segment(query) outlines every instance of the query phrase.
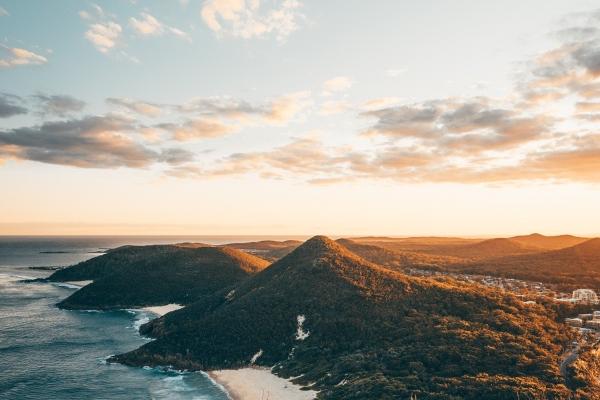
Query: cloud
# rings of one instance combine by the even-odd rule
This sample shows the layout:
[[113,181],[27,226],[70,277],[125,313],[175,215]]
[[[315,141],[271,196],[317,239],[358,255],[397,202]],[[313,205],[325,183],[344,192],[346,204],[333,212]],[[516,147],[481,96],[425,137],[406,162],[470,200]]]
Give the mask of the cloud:
[[137,34],[144,36],[160,36],[166,33],[170,33],[181,39],[192,41],[189,35],[181,30],[164,24],[147,12],[142,12],[139,18],[131,17],[129,21],[130,26],[135,30]]
[[148,13],[142,12],[140,20],[134,17],[129,18],[129,23],[136,32],[141,35],[159,35],[164,33],[164,28],[162,24],[154,17]]
[[580,113],[589,112],[600,112],[600,102],[579,102],[577,103],[576,104],[576,111]]
[[98,50],[103,53],[107,53],[117,45],[117,42],[121,34],[122,30],[121,26],[115,22],[110,21],[106,22],[101,22],[92,24],[85,34],[86,39],[92,43],[96,48]]
[[402,99],[395,97],[381,97],[377,98],[371,99],[363,103],[362,108],[367,111],[385,108],[401,103]]
[[278,125],[285,124],[306,108],[311,104],[310,95],[310,91],[300,91],[283,95],[261,104],[252,104],[244,100],[227,97],[198,98],[173,108],[179,112],[198,115],[215,119],[227,119],[235,121],[241,125],[264,124],[274,124]]
[[82,111],[86,104],[86,103],[71,96],[65,95],[57,95],[35,94],[33,97],[37,103],[41,115],[50,115],[62,117],[66,116],[70,114]]
[[238,128],[227,125],[218,120],[210,119],[195,119],[193,120],[189,120],[181,124],[164,123],[156,126],[156,127],[171,133],[173,139],[179,141],[183,141],[221,137],[236,131]]
[[321,104],[320,115],[332,115],[344,112],[351,108],[351,104],[346,101],[328,101]]
[[338,76],[328,80],[323,83],[323,95],[329,95],[335,92],[345,91],[351,87],[353,83],[349,77],[343,76]]
[[9,158],[72,166],[84,168],[114,168],[119,167],[144,168],[156,163],[178,164],[191,161],[193,157],[192,153],[182,150],[172,149],[154,150],[133,141],[125,132],[135,129],[131,120],[116,116],[107,115],[105,116],[93,116],[56,122],[46,122],[38,126],[26,127],[0,131],[0,158]]
[[537,100],[549,102],[571,95],[575,95],[587,99],[600,97],[600,90],[598,78],[600,78],[600,30],[596,27],[600,20],[600,13],[592,12],[584,15],[572,15],[570,21],[574,18],[577,25],[564,28],[558,31],[556,35],[560,42],[558,47],[543,53],[530,63],[530,67],[522,85],[525,96],[532,92],[541,94],[545,93],[550,95],[545,98],[541,95]]
[[278,40],[283,41],[293,32],[298,29],[299,10],[301,3],[296,0],[285,0],[281,2],[267,1],[268,5],[263,7],[260,0],[206,0],[203,5],[201,12],[202,19],[208,28],[217,34],[247,39],[269,35],[274,35]]
[[159,116],[162,112],[162,108],[160,105],[142,101],[138,101],[126,98],[107,98],[106,101],[109,105],[119,107],[134,113],[150,117],[155,117]]
[[0,6],[0,17],[7,16],[9,16],[10,15],[8,11],[4,8]]
[[108,53],[117,46],[121,36],[122,28],[118,23],[114,21],[112,17],[106,14],[102,8],[96,4],[91,4],[91,12],[85,11],[80,11],[79,14],[80,18],[87,21],[94,21],[85,33],[85,38],[95,46],[97,50],[103,53]]
[[6,118],[18,115],[26,114],[28,113],[28,109],[21,105],[24,101],[18,96],[12,95],[4,93],[0,93],[0,118]]
[[265,119],[271,123],[280,124],[286,123],[309,105],[312,103],[309,101],[310,91],[299,91],[301,92],[296,92],[282,96],[273,100],[267,108],[267,112],[265,114]]
[[376,122],[363,133],[368,136],[384,136],[392,138],[409,138],[420,140],[423,144],[443,150],[477,152],[517,146],[541,138],[552,130],[554,120],[548,116],[524,114],[516,110],[497,106],[490,99],[479,97],[464,100],[446,99],[367,111],[361,115],[375,117]]
[[295,139],[290,143],[274,149],[262,152],[236,153],[219,160],[210,168],[203,169],[192,164],[178,166],[168,171],[169,175],[181,177],[214,177],[255,173],[263,177],[278,178],[288,174],[295,175],[307,175],[314,177],[321,174],[326,177],[337,168],[336,156],[329,153],[318,139],[309,137]]
[[47,63],[48,60],[44,57],[33,52],[25,49],[13,47],[13,48],[0,44],[0,54],[3,54],[0,59],[0,68],[6,68],[30,65],[39,65]]

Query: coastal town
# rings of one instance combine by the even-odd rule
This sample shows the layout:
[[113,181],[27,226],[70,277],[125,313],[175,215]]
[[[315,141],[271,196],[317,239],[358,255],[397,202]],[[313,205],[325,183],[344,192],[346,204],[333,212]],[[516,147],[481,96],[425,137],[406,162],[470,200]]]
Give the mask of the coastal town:
[[472,283],[476,283],[510,292],[523,300],[524,304],[534,305],[541,298],[559,303],[563,303],[577,305],[586,305],[590,306],[599,305],[599,310],[594,310],[588,313],[580,313],[575,317],[567,318],[563,321],[569,326],[578,329],[581,333],[600,332],[600,302],[596,291],[585,288],[576,289],[569,293],[557,289],[548,284],[523,280],[486,275],[470,274],[464,274],[411,268],[406,270],[409,275],[425,277],[442,277],[446,276],[461,281]]

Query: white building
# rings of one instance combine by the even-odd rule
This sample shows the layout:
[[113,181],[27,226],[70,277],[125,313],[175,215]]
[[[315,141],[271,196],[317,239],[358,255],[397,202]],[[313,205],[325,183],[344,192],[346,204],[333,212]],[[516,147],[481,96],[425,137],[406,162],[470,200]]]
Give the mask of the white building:
[[596,294],[593,290],[589,289],[578,289],[574,291],[573,290],[572,298],[578,302],[587,303],[597,304],[598,302],[598,298]]
[[573,327],[582,327],[583,325],[583,320],[579,318],[566,318],[565,321],[566,324]]
[[583,320],[584,321],[593,319],[593,314],[589,314],[585,313],[587,314],[580,314],[576,317]]
[[590,320],[585,322],[585,327],[597,330],[600,330],[600,320]]

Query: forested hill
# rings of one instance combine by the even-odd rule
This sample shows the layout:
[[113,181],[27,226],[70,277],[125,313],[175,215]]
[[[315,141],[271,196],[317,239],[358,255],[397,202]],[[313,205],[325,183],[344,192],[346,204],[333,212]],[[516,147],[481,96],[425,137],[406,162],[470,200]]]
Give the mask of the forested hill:
[[132,352],[114,357],[110,360],[130,365],[171,365],[179,368],[204,369],[234,368],[249,365],[254,357],[256,364],[272,367],[275,373],[320,390],[320,399],[407,399],[414,395],[419,399],[567,399],[572,394],[559,372],[560,355],[573,337],[562,325],[554,322],[552,312],[539,306],[527,306],[513,296],[480,286],[415,278],[372,264],[325,237],[314,237],[274,264],[238,285],[234,291],[225,291],[204,298],[183,309],[169,314],[144,326],[144,332],[158,338]]
[[571,290],[583,287],[600,288],[600,238],[594,238],[571,247],[538,253],[494,258],[477,262],[447,266],[448,269],[459,272],[484,274],[504,276],[534,281],[557,284],[565,290]]
[[143,246],[122,248],[53,274],[49,279],[56,280],[94,280],[94,282],[80,289],[59,303],[59,307],[71,309],[97,309],[126,308],[173,303],[188,304],[203,296],[236,284],[268,266],[267,261],[234,249],[227,248],[207,247],[192,248],[173,246]]

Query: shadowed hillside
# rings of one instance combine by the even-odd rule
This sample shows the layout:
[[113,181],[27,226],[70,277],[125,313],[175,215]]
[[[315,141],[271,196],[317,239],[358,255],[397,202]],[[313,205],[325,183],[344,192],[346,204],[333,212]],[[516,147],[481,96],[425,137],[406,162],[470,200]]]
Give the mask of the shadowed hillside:
[[204,247],[195,248],[172,246],[143,246],[141,247],[125,247],[57,272],[50,277],[51,280],[94,280],[94,282],[80,289],[66,299],[59,303],[59,307],[71,309],[95,309],[126,308],[173,303],[187,304],[201,297],[237,283],[267,266],[269,262],[237,250],[228,248]]
[[253,359],[260,365],[274,367],[272,372],[285,377],[296,376],[295,382],[320,390],[320,399],[407,399],[414,395],[419,399],[464,399],[567,398],[570,394],[559,371],[560,354],[572,338],[565,328],[549,319],[551,312],[541,307],[527,307],[513,296],[479,286],[409,277],[371,263],[325,237],[314,237],[288,255],[233,289],[206,297],[183,309],[168,314],[144,326],[143,332],[158,338],[138,349],[110,360],[130,365],[172,365],[178,368],[211,370],[249,365]]

